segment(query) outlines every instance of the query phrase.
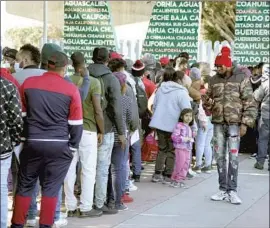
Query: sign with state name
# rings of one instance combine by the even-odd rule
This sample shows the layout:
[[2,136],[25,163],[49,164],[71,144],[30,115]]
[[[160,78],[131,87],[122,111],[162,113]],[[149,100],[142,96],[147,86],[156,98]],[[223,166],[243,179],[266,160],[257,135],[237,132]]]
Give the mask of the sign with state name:
[[65,1],[64,6],[64,50],[67,54],[70,57],[74,52],[78,51],[83,53],[88,63],[91,63],[93,49],[96,47],[105,47],[111,50],[115,50],[116,46],[114,30],[111,24],[111,18],[110,13],[109,6],[107,1]]
[[190,56],[190,63],[195,62],[197,58],[198,48],[198,40],[200,21],[200,11],[201,7],[200,2],[188,1],[157,1],[153,9],[147,34],[143,45],[142,54],[148,53],[152,53],[156,59],[166,56],[172,59],[179,55],[180,52],[188,52]]
[[248,66],[251,65],[251,66],[256,65],[261,62],[269,62],[270,38],[270,26],[269,22],[270,18],[270,2],[262,1],[237,1],[236,12],[235,38],[234,47],[234,59],[242,65]]

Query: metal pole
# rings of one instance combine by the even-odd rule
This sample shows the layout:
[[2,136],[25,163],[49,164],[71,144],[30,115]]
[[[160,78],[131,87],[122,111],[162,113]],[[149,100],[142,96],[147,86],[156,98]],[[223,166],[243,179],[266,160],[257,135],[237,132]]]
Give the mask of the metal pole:
[[48,16],[47,18],[48,8],[48,3],[47,1],[43,1],[43,46],[46,42],[47,44],[47,20]]

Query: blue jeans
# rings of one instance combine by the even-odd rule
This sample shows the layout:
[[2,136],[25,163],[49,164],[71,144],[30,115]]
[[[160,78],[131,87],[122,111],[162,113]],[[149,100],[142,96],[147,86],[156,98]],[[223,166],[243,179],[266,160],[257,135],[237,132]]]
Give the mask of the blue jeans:
[[[214,124],[214,138],[213,142],[215,155],[217,164],[217,168],[219,176],[219,180],[220,190],[225,191],[237,191],[237,187],[238,169],[239,161],[238,156],[240,143],[239,126],[237,125]],[[227,150],[229,154],[229,165],[227,170],[227,168]]]
[[202,160],[203,154],[205,157],[205,166],[207,167],[211,165],[212,161],[212,148],[211,143],[213,136],[213,125],[210,120],[211,119],[208,119],[207,128],[205,132],[201,127],[198,130],[198,131],[195,144],[196,150],[196,166],[201,166],[202,164]]
[[270,120],[268,119],[264,119],[262,117],[259,121],[258,131],[259,131],[258,147],[257,162],[264,165],[267,154],[269,154],[269,149],[270,151],[269,144],[269,122]]
[[131,146],[130,147],[131,152],[132,156],[132,167],[133,175],[139,176],[141,173],[141,143],[139,139],[137,142],[136,142]]
[[[32,220],[36,219],[37,213],[38,212],[37,208],[37,204],[36,200],[39,192],[39,181],[38,181],[33,192],[32,197],[30,208],[29,207],[28,213],[27,220]],[[58,221],[60,218],[61,207],[62,201],[62,187],[61,187],[59,192],[57,204],[54,219],[54,221]]]
[[10,156],[9,158],[2,160],[0,160],[1,168],[1,227],[7,227],[8,209],[8,176],[11,165],[11,161],[12,157]]
[[120,205],[121,203],[121,198],[123,195],[125,191],[126,178],[126,174],[127,164],[129,152],[129,148],[127,145],[125,149],[122,149],[121,145],[119,144],[120,145],[116,145],[113,147],[111,163],[112,181],[113,191],[114,193],[115,205]]
[[95,198],[94,203],[97,208],[101,208],[103,207],[107,197],[107,187],[108,181],[109,167],[111,163],[111,156],[114,143],[114,133],[112,132],[113,133],[108,133],[104,135],[103,141],[102,145],[98,148],[97,162],[96,175],[95,196]]

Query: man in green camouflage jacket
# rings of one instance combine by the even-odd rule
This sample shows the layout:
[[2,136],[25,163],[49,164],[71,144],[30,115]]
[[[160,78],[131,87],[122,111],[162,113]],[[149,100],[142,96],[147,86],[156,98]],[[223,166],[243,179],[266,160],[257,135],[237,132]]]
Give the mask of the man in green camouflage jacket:
[[[223,47],[220,54],[216,57],[215,64],[218,73],[210,79],[207,94],[203,98],[203,104],[204,108],[212,113],[212,122],[214,125],[214,134],[213,143],[219,177],[219,192],[211,197],[212,200],[217,201],[227,200],[233,204],[242,204],[241,200],[237,195],[238,159],[238,155],[240,142],[240,138],[246,134],[247,127],[253,127],[257,113],[257,107],[252,95],[254,94],[249,79],[241,69],[233,65],[230,55],[230,49],[227,47]],[[229,166],[227,171],[227,164],[226,159],[228,150],[229,154]]]

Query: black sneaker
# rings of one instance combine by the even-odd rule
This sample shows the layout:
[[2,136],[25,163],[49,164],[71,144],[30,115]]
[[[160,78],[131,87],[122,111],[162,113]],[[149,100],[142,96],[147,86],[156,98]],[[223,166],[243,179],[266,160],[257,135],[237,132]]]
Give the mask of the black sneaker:
[[94,217],[98,217],[102,216],[103,212],[104,211],[98,210],[92,209],[92,210],[84,212],[79,211],[79,217],[81,218]]
[[133,175],[132,178],[135,182],[140,182],[140,175]]
[[259,170],[263,170],[264,169],[264,165],[260,163],[256,162],[254,166],[254,168],[258,169]]
[[68,211],[67,213],[67,217],[77,217],[78,215],[78,211],[76,210],[72,211]]
[[250,159],[256,158],[257,157],[257,153],[253,153],[250,157]]
[[94,209],[99,210],[103,212],[103,214],[108,214],[106,215],[113,214],[117,214],[118,212],[117,208],[116,210],[115,207],[109,207],[106,205],[105,205],[101,208],[97,208],[97,207]]

